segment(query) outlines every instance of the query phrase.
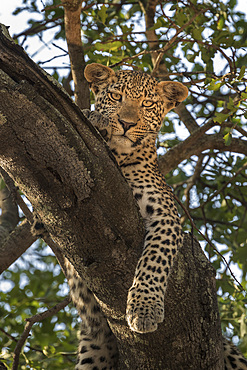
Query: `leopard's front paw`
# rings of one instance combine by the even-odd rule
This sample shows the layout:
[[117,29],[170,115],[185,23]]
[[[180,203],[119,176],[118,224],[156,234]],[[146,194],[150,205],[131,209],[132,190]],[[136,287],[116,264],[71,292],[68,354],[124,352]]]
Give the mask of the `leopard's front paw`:
[[96,111],[91,111],[88,109],[83,109],[82,112],[95,128],[97,128],[101,135],[107,140],[111,138],[111,127],[109,124],[109,119],[101,114],[100,112]]
[[128,297],[126,315],[126,319],[131,330],[140,333],[145,333],[152,332],[157,330],[158,324],[164,321],[164,310],[163,295],[150,294],[150,295],[139,291],[141,289],[131,288],[129,292]]
[[31,226],[31,232],[34,236],[42,238],[45,236],[49,236],[49,235],[42,221],[41,222],[37,214],[34,211],[33,224]]
[[90,119],[90,116],[92,112],[90,109],[82,109],[82,112],[84,116],[88,119]]

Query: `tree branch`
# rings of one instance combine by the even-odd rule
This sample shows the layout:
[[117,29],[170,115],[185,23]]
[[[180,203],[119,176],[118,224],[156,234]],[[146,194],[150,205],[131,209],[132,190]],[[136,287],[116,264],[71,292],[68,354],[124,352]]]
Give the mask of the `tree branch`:
[[12,264],[32,245],[36,239],[36,237],[32,235],[29,222],[26,220],[17,227],[15,229],[4,241],[0,247],[0,274],[5,270]]
[[62,4],[64,7],[64,16],[65,32],[69,55],[70,59],[72,76],[75,86],[75,101],[81,109],[90,108],[90,96],[88,84],[85,78],[83,72],[86,64],[84,58],[84,54],[83,47],[81,39],[81,24],[80,19],[82,3],[82,0],[62,0]]
[[0,192],[0,207],[2,211],[2,213],[0,217],[0,246],[3,242],[3,241],[8,235],[16,226],[19,220],[18,209],[16,204],[14,201],[12,196],[9,191],[5,186]]
[[[159,55],[156,50],[159,46],[159,38],[158,38],[154,29],[152,29],[155,23],[154,17],[155,18],[156,7],[158,3],[158,0],[150,0],[146,2],[144,2],[140,2],[141,8],[142,9],[145,16],[145,25],[146,29],[145,32],[147,40],[148,41],[151,54],[152,65],[154,66],[156,65],[156,61]],[[161,63],[159,66],[159,71],[163,74],[167,73],[167,69],[165,63]]]
[[[4,230],[0,236],[0,274],[5,270],[21,256],[33,243],[36,239],[36,237],[32,235],[31,230],[30,223],[25,220],[18,226],[16,226],[19,221],[18,207],[17,206],[18,200],[25,204],[18,192],[15,186],[13,181],[4,170],[0,168],[0,172],[7,186],[0,192],[0,208],[2,208],[2,216],[0,217],[3,221],[0,226],[0,230]],[[4,224],[7,224],[6,228],[4,228]]]
[[199,126],[194,118],[187,108],[185,104],[183,102],[173,109],[175,113],[177,113],[180,119],[184,124],[188,130],[190,134],[191,134],[196,131],[199,127]]
[[[0,191],[0,207],[2,211],[0,218],[0,274],[8,267],[26,250],[26,246],[25,239],[23,239],[23,233],[26,226],[15,229],[19,221],[18,207],[17,206],[13,196],[6,186]],[[20,245],[17,243],[20,242]]]
[[159,166],[162,173],[166,174],[176,167],[184,160],[189,158],[193,155],[199,156],[204,150],[211,149],[218,150],[222,152],[227,151],[239,153],[247,155],[247,142],[243,140],[235,138],[232,138],[230,145],[226,145],[222,133],[210,134],[204,134],[208,129],[214,126],[214,124],[211,119],[208,123],[198,129],[191,135],[185,140],[169,150],[165,155],[160,158],[159,162]]
[[166,45],[162,48],[156,51],[159,52],[157,57],[155,63],[152,73],[152,75],[156,76],[156,73],[159,73],[159,65],[162,59],[164,54],[173,44],[176,40],[179,34],[187,27],[200,15],[206,12],[209,9],[201,9],[199,12],[194,14],[194,15],[188,22],[178,29],[176,29],[176,33],[175,34],[171,39],[167,41]]

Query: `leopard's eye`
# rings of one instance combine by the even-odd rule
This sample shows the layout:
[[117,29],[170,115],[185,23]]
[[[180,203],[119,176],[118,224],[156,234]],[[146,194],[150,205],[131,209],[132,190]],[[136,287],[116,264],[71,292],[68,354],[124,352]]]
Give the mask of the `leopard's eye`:
[[156,103],[151,100],[145,100],[142,102],[142,106],[147,107],[145,108],[150,108],[154,106],[155,104]]
[[121,101],[122,97],[122,95],[118,93],[110,92],[109,91],[109,95],[112,100],[117,101]]

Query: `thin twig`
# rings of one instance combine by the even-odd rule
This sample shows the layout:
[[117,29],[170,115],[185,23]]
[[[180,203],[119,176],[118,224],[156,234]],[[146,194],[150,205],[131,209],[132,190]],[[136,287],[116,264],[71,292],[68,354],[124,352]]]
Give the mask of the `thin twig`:
[[202,9],[202,10],[194,15],[188,22],[178,29],[177,30],[175,34],[167,43],[161,50],[160,48],[159,54],[156,59],[156,61],[153,70],[151,74],[154,75],[157,73],[159,66],[164,54],[168,49],[176,40],[179,34],[187,27],[200,15],[206,12],[209,9]]
[[246,161],[242,167],[237,171],[236,172],[230,179],[230,180],[225,183],[224,184],[224,185],[209,197],[206,202],[205,202],[199,207],[197,208],[201,208],[205,206],[205,204],[209,202],[216,196],[220,193],[238,176],[247,166],[247,162]]
[[[176,40],[179,33],[183,31],[185,27],[186,27],[191,23],[193,22],[196,17],[202,13],[207,11],[209,9],[205,9],[203,10],[202,10],[193,17],[192,18],[187,24],[180,28],[181,31],[177,31],[175,35],[168,41],[167,42],[165,46],[159,49],[155,50],[156,53],[164,53]],[[155,51],[153,50],[149,50],[151,51],[145,50],[142,51],[130,57],[126,57],[121,60],[121,62],[116,63],[112,65],[109,66],[112,68],[120,65],[124,62],[135,59],[141,56],[148,54],[151,54]]]
[[241,290],[247,293],[245,289],[244,289],[242,285],[237,279],[233,273],[231,269],[229,264],[225,258],[217,249],[209,239],[209,238],[202,233],[197,227],[193,221],[193,220],[188,211],[184,206],[177,196],[173,193],[172,193],[174,198],[182,208],[188,217],[191,223],[191,224],[198,232],[207,242],[213,249],[221,258],[224,263],[228,269],[231,275]]
[[19,340],[18,341],[14,351],[13,360],[12,370],[18,370],[19,359],[20,353],[30,332],[32,327],[35,323],[40,321],[46,318],[50,317],[54,315],[69,304],[71,301],[71,299],[68,295],[64,300],[60,302],[53,307],[42,313],[38,314],[26,319],[27,323],[25,326],[24,330]]
[[167,19],[172,26],[177,30],[179,30],[179,26],[177,26],[175,22],[174,22],[166,15],[162,6],[162,2],[160,0],[159,4],[161,8],[161,10],[163,17]]
[[[12,341],[17,342],[18,342],[18,339],[10,334],[3,329],[1,328],[0,327],[0,331],[12,340]],[[44,352],[40,349],[33,347],[29,345],[26,345],[26,347],[27,347],[31,350],[42,353]]]

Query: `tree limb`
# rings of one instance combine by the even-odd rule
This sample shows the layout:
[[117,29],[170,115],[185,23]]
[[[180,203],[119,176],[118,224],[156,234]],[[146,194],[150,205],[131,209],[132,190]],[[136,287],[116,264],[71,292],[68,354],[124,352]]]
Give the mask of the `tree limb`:
[[16,227],[19,221],[18,207],[17,206],[13,196],[6,186],[0,191],[0,206],[2,213],[0,217],[0,274],[14,262],[28,247],[28,240],[22,237],[26,235],[27,225],[23,225]]
[[199,128],[199,126],[196,121],[193,117],[189,110],[187,108],[184,102],[183,102],[173,109],[175,113],[177,113],[181,121],[182,121],[189,132],[191,134]]
[[83,72],[86,64],[84,58],[84,54],[83,47],[81,39],[81,24],[80,19],[82,3],[82,0],[62,0],[62,4],[64,8],[64,16],[65,32],[69,55],[71,64],[71,68],[72,76],[74,82],[75,88],[74,95],[75,93],[75,101],[81,109],[87,108],[88,110],[90,107],[90,96],[88,84],[85,78]]
[[[18,192],[15,186],[13,181],[4,170],[0,168],[0,172],[7,186],[0,192],[0,208],[2,208],[2,216],[0,217],[3,221],[0,226],[0,230],[5,231],[0,234],[0,274],[5,270],[13,263],[32,245],[36,238],[31,232],[30,223],[25,220],[19,225],[17,226],[19,219],[18,209],[17,204],[21,202],[25,204]],[[5,225],[8,219],[7,227],[4,229],[4,223]]]
[[19,218],[18,209],[16,204],[14,201],[12,196],[6,186],[0,191],[0,207],[2,211],[2,213],[0,217],[0,245],[1,245],[3,241],[7,236],[16,226],[19,220]]
[[[145,17],[145,26],[146,30],[145,31],[146,37],[149,43],[149,47],[151,51],[151,55],[152,65],[154,66],[156,65],[156,61],[159,55],[160,54],[155,51],[159,48],[159,39],[156,34],[155,29],[154,31],[153,27],[155,23],[154,17],[155,18],[156,7],[158,3],[158,0],[150,0],[146,2],[140,2],[140,5]],[[160,73],[166,73],[167,69],[165,63],[161,63],[160,65],[159,63],[159,69]]]
[[4,241],[0,247],[0,274],[5,270],[12,264],[32,245],[36,239],[36,237],[32,235],[29,222],[26,220],[17,227],[14,230]]
[[159,165],[161,172],[165,174],[169,172],[174,168],[178,166],[182,161],[189,158],[193,155],[199,156],[202,152],[208,149],[217,150],[221,152],[227,151],[239,153],[247,155],[247,142],[243,140],[235,138],[232,138],[230,145],[226,145],[222,134],[218,133],[214,134],[204,134],[203,125],[189,137],[185,140],[169,150],[165,155],[161,157],[159,161]]

